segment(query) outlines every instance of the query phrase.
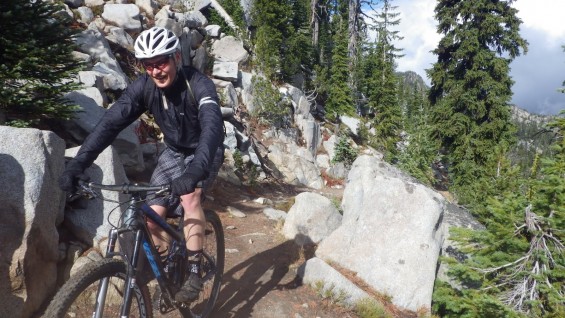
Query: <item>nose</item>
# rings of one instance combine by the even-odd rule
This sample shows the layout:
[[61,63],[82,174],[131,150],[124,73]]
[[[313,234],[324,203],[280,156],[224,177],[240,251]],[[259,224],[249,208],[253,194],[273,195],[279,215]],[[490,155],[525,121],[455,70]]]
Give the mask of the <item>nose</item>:
[[158,69],[160,68],[154,67],[150,70],[148,70],[149,75],[154,76],[155,76],[159,75],[162,70]]

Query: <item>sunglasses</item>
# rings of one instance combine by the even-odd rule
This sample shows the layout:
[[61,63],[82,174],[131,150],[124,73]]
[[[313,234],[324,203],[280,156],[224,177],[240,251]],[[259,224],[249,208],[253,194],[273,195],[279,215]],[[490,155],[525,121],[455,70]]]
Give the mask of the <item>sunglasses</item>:
[[142,66],[144,67],[147,72],[151,72],[152,71],[156,68],[162,71],[167,66],[172,55],[168,55],[156,61],[152,62],[151,62],[144,60],[141,61]]

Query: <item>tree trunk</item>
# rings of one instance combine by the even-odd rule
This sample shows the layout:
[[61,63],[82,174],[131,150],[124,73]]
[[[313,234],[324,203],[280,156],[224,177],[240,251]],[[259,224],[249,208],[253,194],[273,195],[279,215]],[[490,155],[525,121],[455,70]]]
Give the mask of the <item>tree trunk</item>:
[[312,32],[312,43],[313,47],[317,47],[318,46],[319,38],[319,20],[317,10],[317,8],[319,0],[311,0],[311,19],[310,24]]
[[360,11],[360,0],[349,0],[348,32],[349,36],[348,50],[349,64],[349,86],[352,91],[356,91],[355,85],[356,87],[355,73],[354,71],[357,65],[357,49],[358,35],[359,37],[358,23]]

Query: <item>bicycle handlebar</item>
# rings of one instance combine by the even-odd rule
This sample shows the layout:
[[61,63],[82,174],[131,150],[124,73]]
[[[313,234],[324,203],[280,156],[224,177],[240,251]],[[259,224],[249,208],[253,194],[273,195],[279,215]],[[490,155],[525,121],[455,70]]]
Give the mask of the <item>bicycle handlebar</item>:
[[[86,193],[90,193],[89,189],[93,188],[98,189],[119,192],[126,194],[129,194],[143,192],[154,192],[154,194],[159,196],[166,195],[171,193],[171,189],[170,185],[157,185],[159,186],[151,185],[139,185],[135,184],[127,183],[120,185],[113,184],[109,185],[102,184],[90,182],[79,181],[79,185]],[[196,184],[196,188],[203,188],[203,182],[201,181]]]
[[126,183],[121,185],[107,185],[90,182],[85,184],[85,186],[98,189],[112,191],[121,192],[125,194],[135,193],[140,192],[151,192],[153,191],[159,194],[160,193],[170,192],[170,185],[150,186],[146,186]]

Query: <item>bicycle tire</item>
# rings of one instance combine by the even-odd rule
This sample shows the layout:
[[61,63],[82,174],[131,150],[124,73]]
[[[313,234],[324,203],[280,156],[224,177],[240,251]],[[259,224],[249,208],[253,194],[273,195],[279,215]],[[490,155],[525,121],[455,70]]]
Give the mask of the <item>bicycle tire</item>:
[[[126,265],[122,259],[103,259],[85,265],[63,285],[47,308],[43,317],[49,318],[78,317],[91,317],[94,310],[98,285],[103,278],[110,278],[110,283],[108,289],[103,317],[117,317],[120,313],[120,308],[123,301],[123,286],[125,285],[126,271]],[[151,300],[148,287],[135,284],[132,299],[132,303],[129,317],[152,318],[153,316]]]
[[224,269],[225,255],[225,250],[224,233],[220,219],[216,212],[209,210],[205,210],[206,224],[203,251],[212,258],[215,265],[210,264],[209,260],[203,257],[201,266],[204,277],[209,276],[204,282],[204,287],[198,298],[189,304],[182,306],[178,308],[181,314],[185,318],[205,318],[210,316],[214,309],[215,304],[220,291],[222,278]]

